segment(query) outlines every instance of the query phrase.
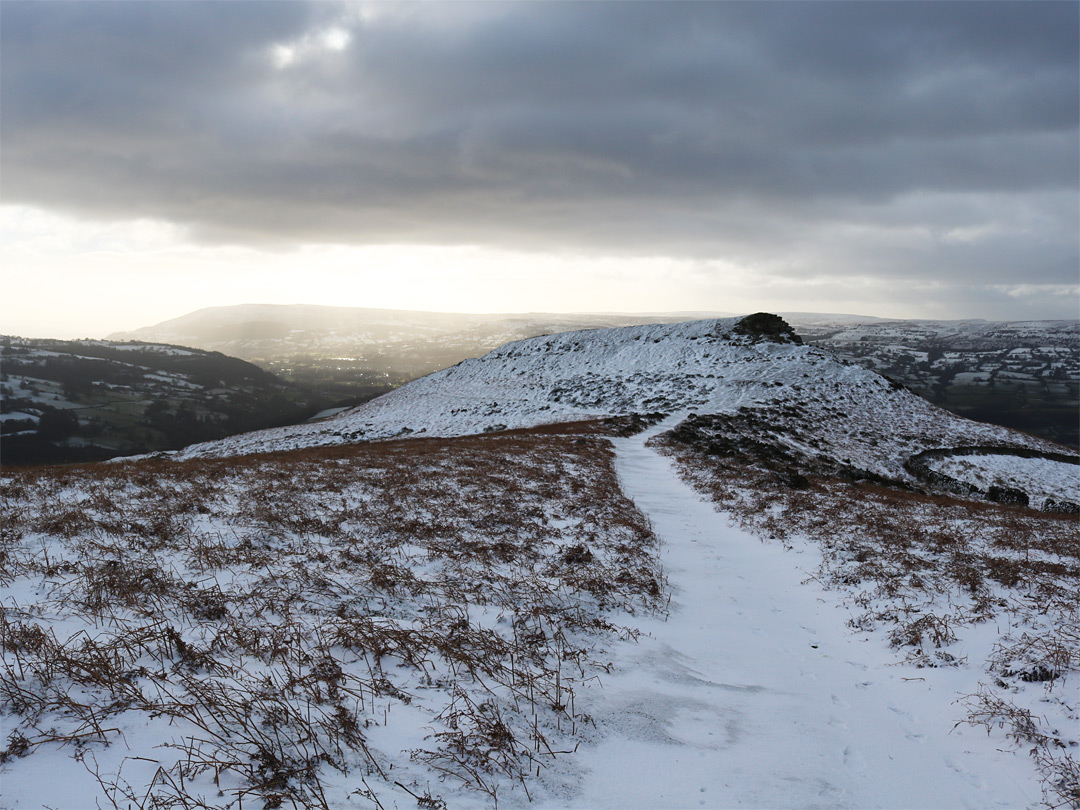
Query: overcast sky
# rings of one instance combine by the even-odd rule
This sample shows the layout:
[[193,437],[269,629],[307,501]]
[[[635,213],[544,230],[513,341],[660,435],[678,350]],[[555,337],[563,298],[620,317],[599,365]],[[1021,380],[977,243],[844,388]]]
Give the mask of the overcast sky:
[[204,306],[249,302],[302,303],[471,311],[582,310],[817,310],[903,317],[1020,319],[1078,317],[1080,252],[1080,4],[1073,2],[524,3],[42,2],[0,2],[0,256],[4,281],[0,331],[37,335],[98,334],[146,325]]

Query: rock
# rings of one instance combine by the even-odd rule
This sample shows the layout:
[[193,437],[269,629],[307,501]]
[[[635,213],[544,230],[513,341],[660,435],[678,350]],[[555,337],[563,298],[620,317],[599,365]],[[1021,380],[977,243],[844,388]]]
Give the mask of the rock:
[[787,322],[775,314],[760,312],[745,317],[738,322],[733,329],[733,333],[759,339],[766,342],[802,344],[802,339]]
[[1062,514],[1080,514],[1080,505],[1070,501],[1047,498],[1042,507],[1043,511]]
[[986,497],[990,500],[996,502],[1006,504],[1028,506],[1030,501],[1029,497],[1026,492],[1018,489],[1009,487],[992,486],[988,488]]

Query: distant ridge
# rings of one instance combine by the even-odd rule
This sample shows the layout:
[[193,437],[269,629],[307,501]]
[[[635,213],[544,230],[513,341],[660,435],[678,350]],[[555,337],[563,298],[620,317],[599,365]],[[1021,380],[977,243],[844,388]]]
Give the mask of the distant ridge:
[[[273,337],[284,337],[294,331],[332,333],[342,338],[344,330],[353,330],[357,339],[386,327],[403,326],[446,333],[499,323],[534,324],[538,329],[547,326],[563,331],[569,328],[599,327],[651,322],[674,322],[705,317],[728,317],[734,313],[700,312],[645,313],[592,312],[578,313],[550,313],[536,312],[483,314],[313,305],[244,304],[240,305],[204,308],[157,324],[110,335],[111,340],[186,340],[192,345],[202,342],[220,343],[239,339],[227,335],[242,331],[242,326],[274,324],[282,331]],[[265,338],[253,335],[250,339],[260,340]]]

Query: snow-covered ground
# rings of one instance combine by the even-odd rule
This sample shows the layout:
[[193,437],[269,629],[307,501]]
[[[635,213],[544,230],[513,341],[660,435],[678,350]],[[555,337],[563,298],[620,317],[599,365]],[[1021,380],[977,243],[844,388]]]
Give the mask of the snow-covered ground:
[[39,421],[40,417],[35,414],[19,411],[15,411],[8,413],[0,414],[0,423],[11,420],[27,420],[36,423]]
[[308,419],[307,422],[316,422],[336,415],[348,409],[347,407],[334,407],[332,408],[326,409],[317,413]]
[[[762,542],[736,526],[676,476],[670,460],[644,445],[647,434],[616,441],[619,474],[624,490],[648,516],[664,544],[662,559],[673,591],[669,618],[641,619],[642,636],[636,645],[625,645],[595,696],[602,739],[578,753],[585,773],[580,790],[565,805],[584,808],[805,807],[985,808],[1029,806],[1040,797],[1039,777],[1023,752],[1004,751],[980,729],[957,726],[956,699],[972,688],[970,671],[920,668],[899,664],[880,634],[857,634],[846,626],[847,617],[835,597],[807,578],[821,559],[816,547],[799,543],[790,551]],[[973,642],[972,655],[986,654]],[[649,432],[671,427],[672,419]]]
[[[264,460],[215,461],[186,465],[109,465],[105,472],[3,479],[7,525],[13,530],[3,587],[5,752],[0,753],[0,807],[137,807],[147,795],[181,808],[180,795],[221,807],[274,794],[274,788],[252,786],[323,750],[335,765],[318,766],[318,791],[291,775],[276,790],[331,807],[450,807],[493,808],[493,793],[462,787],[463,766],[476,767],[503,807],[570,808],[880,807],[885,808],[1035,807],[1042,796],[1040,774],[1023,747],[963,724],[958,698],[973,692],[1001,628],[988,621],[964,633],[962,647],[972,666],[916,667],[888,646],[888,633],[855,631],[841,590],[825,588],[811,577],[822,561],[821,545],[800,536],[765,544],[681,481],[671,460],[645,442],[686,416],[682,413],[631,439],[615,439],[614,474],[604,439],[496,436],[443,442],[404,442]],[[270,744],[281,761],[252,758]],[[211,781],[214,762],[221,762],[220,788]]]
[[[1028,748],[1061,750],[1059,777],[1077,743],[1077,560],[1074,519],[981,502],[932,498],[862,472],[901,476],[903,459],[928,447],[1007,444],[1039,448],[1047,443],[945,413],[870,372],[810,347],[739,337],[731,320],[572,333],[517,342],[320,423],[249,434],[160,459],[0,476],[0,610],[3,807],[152,806],[182,807],[186,793],[214,806],[261,801],[324,807],[474,807],[603,808],[840,807],[1034,807],[1047,786]],[[633,419],[512,433],[499,429],[647,411],[672,414],[640,436],[607,442]],[[998,725],[1002,711],[1033,712],[1031,731]],[[997,681],[977,717],[962,703],[992,677]],[[733,507],[722,512],[700,495],[723,490]],[[664,450],[648,439],[681,423]],[[481,433],[452,441],[420,437]],[[400,434],[416,440],[364,443]]]
[[[57,409],[75,409],[85,406],[66,399],[63,395],[63,386],[56,382],[15,374],[8,374],[6,385],[10,391],[13,399],[28,401],[34,405],[44,405]],[[35,414],[36,419],[41,415]]]
[[490,807],[495,794],[510,803],[561,792],[589,711],[573,697],[603,672],[606,647],[631,631],[635,613],[664,609],[655,538],[640,513],[620,494],[608,441],[581,432],[565,436],[496,436],[444,442],[402,442],[292,456],[285,464],[252,460],[166,465],[151,462],[0,475],[0,720],[0,806],[7,808],[180,807],[298,806],[415,808],[417,795],[444,796],[451,807]]

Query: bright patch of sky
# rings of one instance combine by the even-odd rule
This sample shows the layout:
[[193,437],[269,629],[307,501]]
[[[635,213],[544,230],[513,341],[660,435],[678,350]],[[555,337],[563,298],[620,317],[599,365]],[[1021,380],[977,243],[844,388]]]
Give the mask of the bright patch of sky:
[[[0,333],[37,337],[98,337],[163,321],[204,307],[251,303],[310,304],[460,312],[748,312],[761,310],[850,312],[888,317],[951,317],[956,311],[944,305],[955,292],[947,282],[918,283],[888,301],[887,282],[869,275],[855,278],[820,275],[793,283],[782,264],[769,268],[740,267],[726,262],[665,257],[599,257],[591,255],[520,252],[469,245],[372,245],[312,244],[276,251],[240,246],[211,246],[185,241],[183,229],[160,221],[141,220],[101,223],[64,217],[25,207],[0,206],[0,264],[4,269],[4,294],[0,302]],[[1070,295],[1068,286],[1049,291],[1043,285],[1007,285],[990,292],[1022,303],[1051,294]]]
[[270,51],[271,58],[276,68],[284,69],[311,59],[318,59],[324,55],[344,50],[349,44],[352,38],[351,33],[346,29],[337,26],[310,33],[287,43],[272,45]]

